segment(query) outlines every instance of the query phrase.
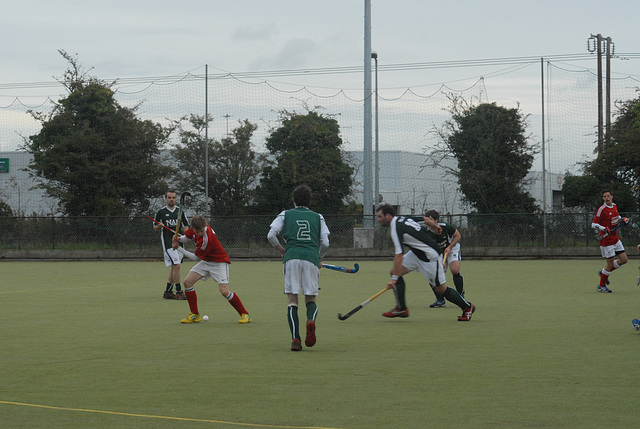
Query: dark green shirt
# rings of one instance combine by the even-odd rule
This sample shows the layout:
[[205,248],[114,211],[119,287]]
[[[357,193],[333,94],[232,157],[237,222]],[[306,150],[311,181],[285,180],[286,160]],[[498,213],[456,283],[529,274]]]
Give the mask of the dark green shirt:
[[306,260],[318,265],[320,260],[319,254],[321,234],[329,234],[325,221],[322,215],[311,210],[305,207],[298,207],[281,212],[273,222],[270,227],[282,236],[286,244],[286,251],[282,262],[292,259],[299,259]]

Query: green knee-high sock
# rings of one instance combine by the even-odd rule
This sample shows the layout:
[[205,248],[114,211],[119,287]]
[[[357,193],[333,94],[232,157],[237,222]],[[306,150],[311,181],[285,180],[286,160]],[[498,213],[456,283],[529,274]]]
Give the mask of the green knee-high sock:
[[406,302],[405,295],[406,285],[402,276],[400,276],[396,281],[394,292],[396,298],[397,308],[400,310],[406,310]]
[[299,307],[291,305],[292,306],[288,306],[287,313],[287,317],[292,337],[292,339],[300,339],[299,329],[298,308]]
[[462,296],[464,293],[464,279],[461,273],[459,273],[453,275],[453,281],[456,289]]
[[459,306],[463,310],[470,307],[470,305],[461,294],[451,287],[448,287],[443,295],[447,300]]
[[444,299],[443,296],[438,295],[435,290],[436,289],[432,288],[431,289],[435,296],[437,300],[442,300]]
[[306,303],[307,316],[307,320],[312,320],[315,322],[317,315],[318,309],[317,305],[315,301],[311,301]]

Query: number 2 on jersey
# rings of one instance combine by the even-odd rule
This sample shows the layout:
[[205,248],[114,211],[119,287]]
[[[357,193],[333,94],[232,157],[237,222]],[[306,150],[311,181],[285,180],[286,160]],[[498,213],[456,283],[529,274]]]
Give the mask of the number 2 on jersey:
[[311,240],[310,231],[310,226],[309,221],[305,220],[297,220],[296,223],[298,226],[297,239],[307,241]]

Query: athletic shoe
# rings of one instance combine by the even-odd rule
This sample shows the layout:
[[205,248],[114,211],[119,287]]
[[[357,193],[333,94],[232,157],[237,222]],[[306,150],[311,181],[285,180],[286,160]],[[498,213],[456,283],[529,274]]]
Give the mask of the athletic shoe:
[[[607,285],[611,284],[610,283],[608,276],[607,275],[606,284]],[[602,272],[602,270],[600,270],[599,272],[598,270],[598,275],[601,276]]]
[[598,284],[597,289],[597,291],[603,293],[612,293],[612,290],[611,290],[605,286],[599,286]]
[[398,317],[405,318],[409,317],[409,313],[408,308],[401,310],[396,307],[391,310],[383,313],[382,315],[385,317],[389,318],[393,318]]
[[163,298],[166,299],[176,299],[176,295],[171,291],[165,291],[163,295]]
[[246,324],[251,322],[251,319],[248,314],[245,313],[241,315],[241,317],[238,322],[242,324]]
[[315,333],[316,329],[316,326],[314,321],[310,319],[310,320],[307,321],[306,328],[306,332],[305,345],[308,347],[312,347],[315,345],[316,341],[316,337]]
[[291,351],[300,351],[302,350],[301,341],[300,339],[294,339],[291,344]]
[[462,315],[458,317],[458,321],[470,321],[473,313],[475,312],[476,308],[472,303],[469,303],[471,307],[469,307],[464,310]]
[[181,323],[185,324],[196,323],[200,322],[202,320],[200,315],[198,314],[190,313],[186,318],[181,320]]
[[441,299],[437,299],[434,303],[429,305],[430,308],[441,308],[446,307],[446,303],[444,299],[440,300]]
[[175,299],[180,300],[185,300],[187,299],[183,291],[176,291],[175,295]]
[[633,319],[632,323],[633,327],[636,331],[640,331],[640,320],[636,319]]

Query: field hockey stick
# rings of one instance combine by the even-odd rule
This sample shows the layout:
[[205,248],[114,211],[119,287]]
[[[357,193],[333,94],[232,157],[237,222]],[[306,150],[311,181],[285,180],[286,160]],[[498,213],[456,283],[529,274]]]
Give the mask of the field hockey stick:
[[609,236],[615,231],[625,225],[627,224],[623,222],[623,223],[618,224],[617,226],[610,230],[609,231],[608,233],[603,234],[603,235],[598,237],[599,242],[600,241],[605,238]]
[[369,303],[388,290],[389,289],[385,288],[366,300],[356,307],[343,316],[340,312],[338,315],[339,320],[345,320],[361,309]]
[[445,251],[443,257],[443,261],[442,263],[444,269],[446,266],[446,262],[449,252]]
[[175,237],[179,236],[180,230],[181,222],[183,211],[183,207],[185,199],[186,196],[190,196],[190,193],[184,191],[181,195],[178,215],[177,226],[175,232]]
[[354,268],[349,268],[335,265],[327,264],[322,264],[322,267],[332,270],[339,271],[352,274],[357,273],[359,269],[359,265],[356,263],[354,263]]
[[157,224],[160,225],[166,229],[172,232],[173,233],[175,233],[175,231],[166,226],[160,222],[157,221],[153,218],[149,216],[145,216]]

